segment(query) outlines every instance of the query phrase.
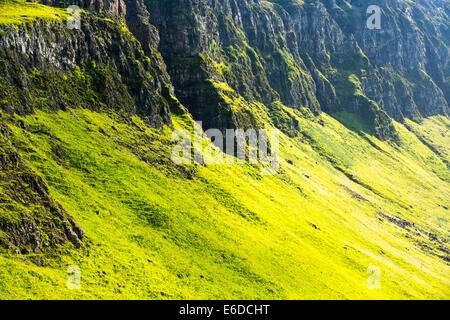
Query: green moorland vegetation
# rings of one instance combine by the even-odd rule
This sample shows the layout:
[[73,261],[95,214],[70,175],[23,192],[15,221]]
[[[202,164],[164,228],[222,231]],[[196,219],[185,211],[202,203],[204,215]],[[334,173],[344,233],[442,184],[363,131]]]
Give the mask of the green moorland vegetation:
[[[125,117],[113,111],[96,112],[82,108],[54,111],[43,108],[28,116],[10,115],[1,111],[0,152],[4,147],[3,140],[7,140],[34,172],[44,179],[52,196],[83,229],[86,236],[80,249],[67,245],[58,250],[46,249],[41,253],[19,254],[4,250],[0,254],[0,299],[323,299],[450,299],[449,241],[450,175],[449,170],[450,120],[443,116],[430,117],[418,123],[407,120],[404,124],[395,123],[399,138],[398,143],[380,141],[372,135],[358,116],[346,113],[313,115],[296,113],[280,104],[267,111],[265,106],[259,105],[262,119],[269,127],[268,112],[280,116],[277,125],[282,126],[283,114],[290,113],[298,123],[299,131],[280,134],[281,169],[277,175],[262,176],[259,167],[250,165],[175,165],[170,158],[173,146],[170,128],[152,129],[139,117]],[[37,17],[54,19],[63,16],[64,11],[21,1],[8,1],[9,7],[0,2],[0,23],[14,23]],[[25,206],[12,210],[8,203],[3,203],[3,189],[18,181],[2,181],[0,187],[0,222],[7,221],[12,224],[21,219],[21,211],[32,213],[35,208]],[[75,264],[81,269],[81,289],[72,291],[67,286],[67,268]],[[231,89],[224,84],[210,83],[218,88],[222,99],[240,111],[247,107],[242,98],[232,100],[228,95]],[[372,275],[367,269],[376,265],[380,271],[380,289],[370,289],[367,284]],[[174,128],[192,128],[190,115],[173,115]],[[20,12],[11,8],[11,4],[21,6]],[[17,191],[18,200],[28,196]]]
[[[127,298],[171,299],[176,298],[355,298],[400,298],[449,298],[449,265],[436,252],[438,246],[448,250],[449,171],[444,162],[448,160],[449,119],[439,116],[428,119],[413,128],[442,151],[439,157],[401,124],[395,123],[402,142],[401,146],[392,145],[365,134],[351,131],[330,116],[321,115],[319,121],[298,118],[302,134],[294,139],[281,135],[281,172],[273,176],[261,176],[259,169],[249,165],[220,165],[176,167],[170,160],[170,129],[151,130],[137,117],[124,121],[117,115],[76,109],[56,112],[39,111],[34,115],[10,119],[11,140],[31,167],[46,180],[52,194],[85,230],[88,239],[80,250],[72,249],[61,255],[27,255],[1,254],[0,259],[0,293],[2,299],[19,298]],[[81,290],[69,290],[66,285],[68,265],[78,265],[81,269]],[[377,265],[381,271],[381,290],[369,290],[367,267]],[[190,126],[189,116],[174,117],[176,127]],[[444,244],[439,244],[420,232],[424,229],[432,233]],[[402,219],[416,224],[406,228],[398,223]],[[64,151],[55,156],[55,143]]]
[[65,9],[51,7],[47,6],[34,2],[27,2],[24,0],[0,0],[0,24],[13,24],[20,23],[29,22],[33,21],[37,19],[52,20],[63,20],[67,18],[68,14]]

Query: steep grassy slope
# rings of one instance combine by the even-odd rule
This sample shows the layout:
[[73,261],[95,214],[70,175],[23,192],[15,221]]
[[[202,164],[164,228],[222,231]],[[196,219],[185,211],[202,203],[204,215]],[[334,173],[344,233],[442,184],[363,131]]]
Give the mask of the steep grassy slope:
[[[449,298],[448,234],[449,182],[448,169],[442,161],[448,161],[448,155],[437,156],[401,124],[396,125],[403,143],[401,147],[394,147],[364,134],[360,136],[324,114],[319,121],[299,118],[301,135],[295,139],[282,136],[282,172],[275,176],[261,176],[258,169],[248,165],[176,167],[170,160],[169,131],[149,129],[137,116],[124,122],[121,117],[80,109],[54,113],[40,112],[8,121],[12,142],[30,165],[48,183],[51,193],[84,229],[87,239],[83,248],[55,258],[42,255],[21,256],[2,254],[0,260],[0,298],[361,298]],[[425,135],[431,130],[440,130],[443,134],[435,141],[432,135],[427,136],[435,145],[448,148],[448,118],[434,118],[415,128]],[[82,272],[82,290],[70,290],[66,288],[67,265],[79,265]],[[381,290],[369,290],[366,285],[370,264],[381,268]],[[189,125],[189,118],[174,117],[176,127]],[[41,268],[31,262],[39,257]],[[55,154],[54,144],[58,145],[59,152]],[[38,133],[36,127],[46,128]]]
[[25,0],[0,0],[0,24],[13,24],[17,23],[30,22],[36,19],[41,19],[50,21],[53,20],[65,20],[68,16],[67,11],[63,9],[50,7],[42,5],[38,3],[30,2],[25,2]]
[[[450,176],[449,170],[450,122],[447,116],[428,117],[419,123],[406,119],[403,124],[393,121],[397,139],[381,141],[374,137],[373,119],[363,112],[321,114],[305,107],[288,108],[279,101],[252,99],[250,93],[231,88],[239,85],[250,63],[258,70],[257,55],[249,46],[237,49],[235,62],[231,46],[229,58],[218,62],[211,57],[220,46],[207,45],[208,53],[174,59],[171,63],[181,74],[195,77],[193,93],[207,108],[185,110],[178,102],[163,61],[157,49],[157,32],[148,23],[142,35],[148,43],[139,43],[123,23],[92,13],[84,13],[80,30],[68,30],[60,20],[63,11],[21,1],[7,1],[8,7],[20,6],[21,13],[35,7],[40,10],[21,17],[16,10],[0,12],[0,142],[0,299],[134,298],[138,299],[209,298],[251,299],[264,298],[401,299],[450,298],[449,240]],[[176,165],[170,158],[174,144],[171,140],[172,129],[193,127],[191,115],[204,120],[205,128],[216,123],[247,128],[276,127],[281,130],[281,170],[275,176],[262,176],[258,165]],[[81,269],[81,290],[69,290],[67,268],[75,264]],[[371,265],[381,270],[381,289],[368,289]],[[344,74],[352,86],[342,86],[351,95],[359,96],[361,82],[354,74]],[[29,19],[46,18],[36,23],[18,24]],[[249,88],[254,96],[263,95],[255,88]],[[200,68],[205,75],[197,77]]]

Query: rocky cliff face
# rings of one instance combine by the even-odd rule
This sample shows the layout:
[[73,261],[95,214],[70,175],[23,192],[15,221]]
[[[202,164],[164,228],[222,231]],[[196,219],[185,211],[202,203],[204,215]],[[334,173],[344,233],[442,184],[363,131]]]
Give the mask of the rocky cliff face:
[[198,82],[215,77],[214,68],[206,68],[187,66],[186,60],[198,55],[207,56],[213,60],[226,66],[218,80],[224,82],[249,101],[260,101],[267,105],[278,100],[292,108],[306,108],[316,112],[320,110],[331,113],[343,111],[360,113],[370,121],[375,133],[381,138],[387,138],[393,134],[392,124],[385,113],[399,121],[406,117],[418,120],[422,117],[437,114],[448,114],[448,100],[449,84],[445,77],[449,70],[447,45],[448,17],[443,3],[429,5],[425,2],[381,1],[377,4],[382,10],[380,30],[371,30],[366,27],[368,1],[307,1],[303,2],[286,0],[271,1],[194,0],[174,1],[146,1],[151,21],[161,33],[160,49],[166,61],[180,99],[195,115],[197,109],[203,110],[207,107],[203,98],[211,92],[205,88],[198,89]]
[[[333,0],[310,1],[284,0],[263,1],[257,0],[188,0],[156,1],[131,0],[97,1],[79,1],[79,6],[123,17],[148,55],[157,45],[167,65],[177,96],[197,120],[203,120],[213,127],[240,126],[239,117],[223,96],[231,98],[243,97],[250,109],[253,102],[260,102],[269,107],[278,101],[294,109],[306,108],[315,113],[322,111],[333,113],[345,111],[363,115],[378,137],[387,139],[395,134],[391,121],[387,115],[399,121],[406,117],[417,120],[435,114],[448,114],[449,89],[448,9],[443,1],[401,1]],[[381,7],[381,29],[370,29],[365,25],[369,15],[367,9],[371,4]],[[214,83],[225,84],[233,90],[221,90]]]
[[[380,1],[373,3],[366,1],[354,1],[346,3],[345,1],[325,1],[324,6],[329,14],[345,35],[346,39],[354,39],[354,47],[356,51],[359,47],[364,55],[368,60],[368,65],[355,73],[361,80],[363,93],[375,102],[391,116],[400,121],[405,117],[411,118],[448,113],[448,101],[449,83],[445,81],[444,74],[449,72],[448,59],[449,50],[447,46],[448,40],[444,36],[448,31],[448,17],[445,11],[437,9],[437,7],[445,8],[444,2],[435,1],[433,6],[423,1],[406,2],[402,1]],[[377,4],[381,9],[381,29],[370,30],[366,26],[366,10],[370,4]],[[429,97],[425,100],[424,93]],[[332,50],[330,55],[335,56]]]
[[[184,109],[176,98],[162,59],[156,48],[147,43],[146,54],[137,40],[121,22],[86,14],[82,18],[81,30],[70,30],[63,21],[37,21],[33,23],[0,27],[0,180],[0,205],[8,212],[8,216],[0,218],[0,246],[14,252],[37,253],[71,242],[77,248],[82,247],[83,232],[61,206],[54,200],[45,182],[20,157],[20,142],[11,141],[7,124],[17,124],[19,120],[14,116],[32,114],[37,110],[53,111],[82,107],[100,111],[114,110],[126,120],[130,115],[139,115],[151,126],[158,128],[164,125],[171,126],[170,111],[184,113]],[[23,128],[31,133],[49,134],[45,128]],[[55,145],[55,154],[60,153]]]
[[1,78],[0,107],[9,113],[32,113],[35,108],[62,109],[81,106],[97,110],[104,109],[112,109],[143,116],[153,127],[159,127],[165,124],[171,125],[170,109],[179,110],[180,106],[173,94],[173,90],[160,55],[155,51],[147,57],[138,42],[124,26],[108,19],[94,17],[88,14],[83,16],[80,30],[69,30],[63,22],[41,22],[13,27],[3,27],[0,45],[0,68]]

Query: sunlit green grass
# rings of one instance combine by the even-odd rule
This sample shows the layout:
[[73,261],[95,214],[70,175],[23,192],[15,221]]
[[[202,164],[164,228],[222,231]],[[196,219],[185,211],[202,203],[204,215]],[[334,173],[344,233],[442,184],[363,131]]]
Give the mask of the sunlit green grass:
[[38,18],[48,20],[64,20],[69,16],[65,9],[51,7],[42,5],[38,3],[34,2],[27,2],[24,0],[0,0],[0,24],[15,24],[33,21]]
[[[299,118],[300,134],[293,139],[281,134],[281,172],[275,176],[262,176],[258,168],[248,165],[223,165],[176,167],[170,160],[170,129],[158,131],[148,128],[137,116],[125,121],[114,113],[106,114],[77,109],[64,112],[48,113],[41,111],[26,117],[13,116],[15,123],[1,122],[13,132],[9,138],[27,162],[48,184],[52,195],[85,231],[87,239],[83,248],[61,256],[0,254],[0,299],[38,299],[103,298],[172,299],[176,298],[203,299],[422,299],[427,298],[446,299],[450,297],[450,270],[435,242],[413,230],[409,231],[377,216],[377,212],[407,220],[443,239],[449,240],[449,119],[441,116],[425,119],[422,124],[406,120],[405,125],[395,123],[402,144],[396,145],[379,141],[371,135],[367,124],[353,114],[321,115],[319,120]],[[66,19],[65,10],[19,1],[0,1],[0,24],[17,24],[40,18],[47,20]],[[230,88],[221,83],[212,83],[234,111],[258,108],[263,123],[270,123],[264,106],[256,103],[250,106],[241,98],[229,97]],[[68,265],[79,265],[82,272],[81,290],[69,290],[66,286]],[[367,286],[367,267],[377,265],[381,271],[381,290],[370,290]],[[176,127],[190,127],[189,116],[173,118]],[[52,151],[56,144],[64,151],[64,156],[58,159]],[[44,267],[31,263],[36,258],[42,259]]]
[[[53,195],[84,229],[88,239],[87,248],[56,259],[47,259],[48,267],[36,267],[26,256],[0,255],[0,298],[57,298],[130,298],[171,299],[176,298],[273,299],[386,299],[429,298],[448,299],[450,295],[449,268],[443,260],[425,253],[418,247],[416,239],[406,237],[406,231],[387,221],[377,220],[376,211],[403,217],[442,237],[448,237],[448,212],[444,207],[449,207],[448,170],[441,160],[401,125],[397,125],[404,146],[395,147],[369,136],[360,136],[327,115],[322,116],[323,126],[311,120],[299,119],[304,138],[281,138],[282,172],[275,176],[260,176],[260,170],[249,165],[197,166],[193,180],[184,178],[170,163],[158,164],[158,159],[168,159],[170,132],[150,130],[136,117],[128,125],[117,121],[116,117],[80,109],[49,114],[42,112],[23,118],[28,130],[11,125],[14,145],[19,145],[24,158],[48,184]],[[80,265],[82,273],[82,290],[67,290],[67,265]],[[381,270],[381,290],[370,290],[367,286],[367,267],[377,265]],[[57,163],[51,151],[51,144],[56,141],[66,150],[66,159]],[[368,186],[370,190],[348,179],[342,169]],[[33,133],[33,128],[47,126],[49,134]],[[187,126],[186,119],[175,117],[175,127]],[[366,200],[357,200],[348,190],[357,193]],[[336,163],[329,162],[326,154],[333,154]],[[426,132],[431,124],[415,128]],[[433,126],[440,126],[439,121],[431,119]],[[437,144],[448,142],[436,140]]]

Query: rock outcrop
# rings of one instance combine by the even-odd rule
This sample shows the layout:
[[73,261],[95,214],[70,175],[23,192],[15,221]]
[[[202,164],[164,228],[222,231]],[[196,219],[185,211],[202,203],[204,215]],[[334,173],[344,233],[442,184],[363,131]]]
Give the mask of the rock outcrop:
[[130,115],[139,115],[151,126],[159,128],[165,125],[172,126],[170,112],[185,113],[184,109],[175,97],[165,65],[156,47],[146,44],[146,54],[138,41],[121,21],[109,19],[117,16],[97,16],[87,13],[82,16],[81,28],[72,30],[62,21],[50,21],[40,20],[30,23],[0,26],[0,208],[2,212],[0,222],[0,248],[21,254],[45,253],[47,248],[56,249],[70,244],[76,248],[83,247],[84,232],[59,203],[55,201],[43,179],[24,161],[10,137],[8,124],[18,120],[14,116],[33,114],[36,110],[55,111],[83,107],[98,111],[114,110],[126,120]]
[[[270,107],[276,100],[293,109],[307,108],[314,113],[322,111],[332,114],[339,112],[360,113],[379,138],[386,139],[395,135],[391,118],[401,122],[405,117],[416,120],[436,114],[448,114],[450,94],[449,80],[448,9],[441,0],[431,3],[423,0],[409,1],[395,0],[391,1],[343,0],[300,1],[294,0],[175,0],[171,1],[115,0],[77,1],[81,7],[122,17],[148,54],[157,46],[164,59],[178,98],[186,106],[196,119],[208,122],[212,126],[241,125],[235,121],[239,117],[220,97],[224,93],[210,82],[225,83],[234,91],[234,96],[241,96],[249,103],[260,102]],[[369,29],[365,23],[372,12],[366,12],[370,5],[377,5],[381,11],[381,29]],[[48,0],[48,3],[69,5],[67,3]]]
[[130,114],[137,114],[147,119],[148,123],[155,127],[160,127],[165,124],[171,126],[170,109],[179,112],[181,107],[174,95],[170,80],[161,57],[155,48],[148,57],[142,49],[141,45],[121,22],[86,14],[82,16],[81,30],[71,30],[62,22],[39,22],[15,26],[4,26],[0,42],[0,88],[0,108],[9,113],[27,114],[32,113],[35,108],[63,109],[71,107],[84,107],[96,110],[111,109]]
[[[450,94],[449,80],[448,9],[441,0],[431,3],[423,0],[409,1],[395,0],[391,1],[341,0],[302,1],[292,0],[177,0],[169,1],[117,0],[77,1],[81,7],[122,17],[148,54],[157,46],[165,61],[177,96],[197,120],[207,121],[211,126],[238,125],[236,112],[222,103],[220,96],[224,93],[210,82],[225,83],[234,91],[234,96],[242,96],[248,103],[260,102],[268,106],[278,101],[294,109],[306,108],[315,113],[323,111],[333,114],[339,112],[359,113],[368,123],[378,137],[384,139],[395,136],[391,118],[401,122],[405,117],[417,120],[434,114],[448,114]],[[381,11],[381,26],[380,30],[367,28],[366,22],[371,13],[366,11],[370,5],[377,5]],[[46,0],[50,3],[60,5],[69,3]]]
[[55,250],[62,245],[70,243],[76,248],[81,248],[84,237],[84,231],[75,223],[73,219],[51,195],[46,184],[39,175],[35,174],[15,149],[9,142],[9,133],[5,126],[0,126],[0,207],[5,214],[0,215],[0,250],[4,248],[12,252],[26,254],[43,252],[47,249]]

